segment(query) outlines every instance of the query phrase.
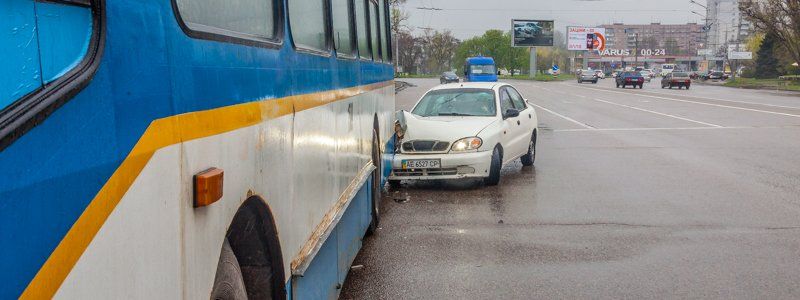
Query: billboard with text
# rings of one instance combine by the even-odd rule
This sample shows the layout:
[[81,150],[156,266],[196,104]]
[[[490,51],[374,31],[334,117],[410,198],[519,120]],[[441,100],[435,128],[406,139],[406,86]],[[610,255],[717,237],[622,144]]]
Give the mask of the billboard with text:
[[605,32],[605,28],[593,27],[571,26],[567,28],[567,50],[577,50],[575,51],[586,50],[593,51],[597,50],[601,51],[605,49],[606,41]]

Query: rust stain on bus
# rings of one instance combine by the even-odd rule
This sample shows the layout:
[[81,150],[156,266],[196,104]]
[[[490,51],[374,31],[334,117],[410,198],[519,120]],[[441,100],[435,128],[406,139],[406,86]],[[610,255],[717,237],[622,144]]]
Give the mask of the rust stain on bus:
[[357,176],[350,183],[340,195],[336,203],[326,214],[321,222],[317,226],[296,257],[292,260],[290,265],[292,271],[296,270],[303,263],[319,248],[324,241],[325,234],[335,226],[334,221],[336,217],[340,215],[351,199],[351,195],[359,188],[359,184],[371,169],[373,161],[369,161],[359,172]]

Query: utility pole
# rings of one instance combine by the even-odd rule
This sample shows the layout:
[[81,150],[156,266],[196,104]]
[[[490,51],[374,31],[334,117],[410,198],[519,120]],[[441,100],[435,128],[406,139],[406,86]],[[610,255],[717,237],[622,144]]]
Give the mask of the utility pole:
[[[736,52],[740,52],[741,36],[741,25],[742,27],[741,21],[742,23],[741,13],[739,13],[738,16],[738,22],[736,30]],[[738,60],[733,60],[734,64],[731,71],[731,79],[735,81],[738,69]]]
[[529,77],[531,78],[535,78],[537,71],[537,58],[536,47],[530,47],[529,50],[530,50],[529,59],[530,63],[529,70]]
[[637,66],[638,68],[638,63],[639,49],[638,38],[639,34],[637,33],[634,34],[635,52],[635,60],[634,71]]

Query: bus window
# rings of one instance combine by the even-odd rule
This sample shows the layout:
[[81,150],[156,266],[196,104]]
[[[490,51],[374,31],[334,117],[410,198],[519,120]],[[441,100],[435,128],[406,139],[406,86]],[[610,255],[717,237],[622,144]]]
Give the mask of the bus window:
[[85,55],[88,48],[92,31],[92,20],[91,11],[88,7],[42,2],[37,2],[37,17],[42,70],[42,78],[45,84],[52,82],[60,77],[79,64]]
[[379,42],[380,37],[378,21],[378,8],[376,3],[370,1],[370,14],[369,18],[370,28],[370,40],[373,60],[378,61],[381,59],[380,52],[380,47]]
[[351,21],[350,6],[350,0],[332,0],[331,4],[332,16],[334,46],[337,54],[347,56],[352,56],[354,51],[353,42],[353,30]]
[[0,111],[16,100],[37,89],[42,86],[37,39],[37,32],[35,26],[36,20],[34,4],[33,0],[27,1],[0,1],[0,10],[4,16],[0,20],[0,28],[13,28],[13,34],[6,34],[0,42],[3,46],[3,62],[0,66]]
[[207,0],[176,0],[177,7],[181,18],[187,27],[192,30],[228,36],[234,35],[260,39],[274,39],[276,35],[275,8],[274,0],[235,0],[229,1]]
[[354,3],[355,3],[354,8],[357,32],[358,48],[359,56],[364,59],[370,59],[369,39],[367,35],[368,29],[367,31],[368,26],[367,21],[366,0],[355,0]]
[[323,0],[289,0],[288,5],[289,17],[293,41],[297,47],[316,50],[327,50],[326,35],[325,9]]
[[387,20],[386,16],[388,15],[387,9],[388,5],[386,5],[386,0],[379,0],[380,10],[379,8],[379,13],[381,40],[381,50],[382,56],[385,61],[389,61],[390,57],[388,53],[388,42],[389,32],[387,29]]
[[93,24],[92,1],[50,2],[30,0],[16,0],[14,1],[0,1],[0,28],[9,29],[9,33],[0,42],[4,59],[0,66],[0,122],[0,150],[44,118],[61,105],[68,100],[53,91],[73,88],[79,77],[81,83],[89,77],[78,76],[78,70],[85,71],[89,69],[77,67],[87,61],[86,57],[94,58],[95,51],[89,53],[90,45],[98,41],[93,36]]

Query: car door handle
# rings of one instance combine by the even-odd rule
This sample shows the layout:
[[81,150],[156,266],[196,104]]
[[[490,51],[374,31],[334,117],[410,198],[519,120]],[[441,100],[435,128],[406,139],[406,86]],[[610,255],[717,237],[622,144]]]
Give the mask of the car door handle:
[[518,120],[517,119],[517,124],[519,125],[522,123]]

